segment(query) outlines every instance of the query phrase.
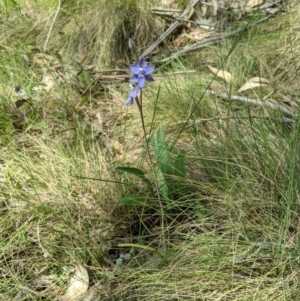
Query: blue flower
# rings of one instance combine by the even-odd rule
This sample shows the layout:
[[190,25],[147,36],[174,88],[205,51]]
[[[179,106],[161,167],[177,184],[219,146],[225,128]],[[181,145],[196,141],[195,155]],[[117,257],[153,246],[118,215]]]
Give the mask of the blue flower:
[[132,86],[131,91],[125,104],[126,105],[132,105],[134,103],[134,99],[136,98],[139,91],[139,88],[137,87],[133,87]]
[[136,65],[130,65],[130,69],[133,74],[129,80],[129,81],[134,83],[138,83],[138,87],[139,89],[143,89],[144,87],[145,81],[149,82],[153,82],[154,80],[151,74],[153,71],[155,67],[154,65],[147,65],[147,63],[144,58],[141,58]]

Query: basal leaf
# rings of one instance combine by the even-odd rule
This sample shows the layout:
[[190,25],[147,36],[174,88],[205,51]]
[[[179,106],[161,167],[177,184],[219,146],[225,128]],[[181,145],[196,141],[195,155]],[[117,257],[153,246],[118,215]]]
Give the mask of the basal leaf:
[[176,177],[185,178],[186,178],[185,162],[186,156],[186,152],[184,150],[180,150],[180,151],[175,160],[174,169],[174,174]]
[[163,173],[162,172],[160,168],[156,168],[155,170],[155,174],[158,185],[159,191],[162,197],[162,199],[166,201],[169,200],[169,191],[167,183]]
[[150,144],[151,142],[151,147],[154,154],[156,160],[159,165],[161,170],[164,174],[171,175],[172,173],[172,161],[171,156],[168,145],[165,139],[163,122],[162,124],[161,122],[158,131],[152,138]]
[[117,167],[116,169],[119,171],[128,173],[136,176],[140,178],[148,187],[152,194],[154,194],[154,193],[151,182],[150,181],[145,175],[145,173],[141,170],[137,168],[129,167]]
[[134,196],[128,196],[121,199],[118,204],[120,206],[136,206],[143,205],[148,202],[147,201],[149,198],[146,196],[136,196],[132,195]]

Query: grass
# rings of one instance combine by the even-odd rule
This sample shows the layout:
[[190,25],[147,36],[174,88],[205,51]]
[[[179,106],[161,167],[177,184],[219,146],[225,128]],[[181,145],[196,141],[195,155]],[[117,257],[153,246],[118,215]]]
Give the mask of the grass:
[[[185,195],[174,194],[160,205],[157,198],[150,194],[144,182],[136,177],[116,170],[120,165],[141,168],[150,180],[154,179],[146,154],[137,106],[124,107],[129,90],[128,81],[98,78],[106,68],[125,68],[135,59],[127,47],[127,37],[133,38],[140,53],[163,31],[162,22],[138,1],[90,1],[63,2],[51,31],[50,26],[58,6],[58,1],[4,1],[1,5],[0,39],[1,43],[0,94],[0,273],[0,300],[58,300],[67,290],[74,266],[79,263],[88,270],[90,288],[97,288],[98,299],[107,300],[297,300],[299,289],[299,229],[300,218],[299,195],[299,153],[300,125],[297,117],[293,125],[280,121],[282,114],[274,110],[218,98],[208,91],[213,90],[234,94],[250,77],[261,76],[271,81],[269,86],[246,91],[240,94],[258,101],[275,90],[270,101],[284,105],[297,114],[299,101],[298,56],[299,3],[290,0],[285,11],[249,30],[248,34],[179,58],[163,65],[157,63],[154,83],[148,84],[143,94],[145,121],[149,136],[157,132],[161,121],[164,125],[166,140],[170,147],[173,162],[181,149],[186,152],[186,168]],[[28,95],[27,102],[18,110],[26,115],[26,122],[18,129],[13,122],[19,116],[13,103],[21,97],[10,88],[14,84],[20,85]],[[207,64],[229,71],[235,78],[227,85],[208,70]],[[117,261],[132,250],[131,257],[116,265]],[[119,204],[127,197],[130,201],[124,207]],[[44,46],[49,33],[49,42]]]

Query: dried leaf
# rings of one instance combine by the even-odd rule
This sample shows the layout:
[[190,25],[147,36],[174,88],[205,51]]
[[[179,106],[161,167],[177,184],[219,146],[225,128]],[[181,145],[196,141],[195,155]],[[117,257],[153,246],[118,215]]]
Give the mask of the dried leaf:
[[165,8],[173,8],[177,7],[176,0],[162,0],[161,3],[162,7]]
[[194,13],[194,8],[191,8],[191,9],[187,15],[186,18],[186,20],[190,20],[192,16]]
[[216,16],[217,14],[218,8],[218,4],[217,0],[212,0],[213,8],[213,16]]
[[184,35],[192,40],[196,40],[198,41],[206,38],[210,36],[211,36],[212,33],[200,28],[196,28],[194,29],[190,32],[187,34]]
[[75,273],[72,278],[68,288],[65,295],[61,296],[59,300],[62,301],[77,301],[81,300],[81,297],[87,292],[89,284],[89,277],[86,269],[83,265],[79,264],[78,263],[75,267]]
[[93,122],[91,124],[92,134],[93,138],[94,138],[100,134],[102,131],[103,133],[103,122],[102,117],[99,111],[95,115]]
[[205,16],[207,13],[207,6],[201,6],[200,11],[201,9],[201,16],[204,17],[205,17]]
[[249,89],[253,89],[258,87],[267,86],[267,84],[255,83],[249,83],[244,85],[237,91],[240,92],[245,91]]
[[209,65],[208,66],[208,67],[212,73],[216,74],[219,77],[223,79],[224,79],[225,82],[230,83],[232,81],[233,77],[229,72],[219,69],[213,67]]
[[240,11],[243,11],[246,4],[246,2],[247,1],[243,0],[239,2],[239,5]]
[[255,6],[262,4],[264,1],[265,0],[249,0],[245,6],[245,9],[250,9]]
[[87,291],[85,295],[83,296],[82,301],[101,301],[101,299],[103,299],[101,295],[106,291],[108,291],[107,288],[105,288],[103,284],[99,281]]
[[53,78],[54,77],[51,77],[47,75],[45,75],[42,80],[43,86],[45,91],[50,92],[50,90],[52,90],[56,84]]
[[123,147],[121,143],[120,143],[116,140],[112,140],[111,142],[114,149],[117,153],[117,154],[122,155],[123,155]]
[[[213,24],[214,24],[212,17],[208,17],[210,18],[203,18],[201,21],[201,25],[198,26],[202,29],[206,29],[204,30],[209,31],[207,30],[212,31],[214,28]],[[210,34],[211,36],[211,33]]]
[[237,91],[240,92],[245,91],[249,89],[252,89],[258,87],[266,86],[270,83],[269,82],[267,79],[258,77],[254,77],[250,79]]
[[34,55],[33,54],[32,59],[33,63],[40,65],[44,65],[45,63],[43,60]]
[[33,87],[32,90],[35,91],[43,91],[50,92],[56,85],[56,83],[53,78],[47,75],[44,75],[42,81],[42,85]]
[[25,99],[20,99],[16,101],[15,104],[15,105],[17,109],[21,107],[21,105],[22,107],[24,103],[28,103],[29,102]]
[[269,81],[267,79],[259,77],[254,77],[250,79],[245,83],[260,83],[269,84]]
[[187,39],[186,35],[187,34],[183,33],[181,34],[173,41],[173,45],[177,47],[182,46],[186,43]]

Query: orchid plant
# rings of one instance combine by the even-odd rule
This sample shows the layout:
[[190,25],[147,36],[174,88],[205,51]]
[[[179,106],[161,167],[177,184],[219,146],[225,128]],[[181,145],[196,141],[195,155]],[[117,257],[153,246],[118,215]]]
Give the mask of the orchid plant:
[[[144,172],[138,168],[132,167],[117,167],[117,171],[125,172],[137,176],[145,183],[148,190],[146,195],[130,195],[126,196],[119,201],[119,206],[127,206],[129,210],[133,209],[137,206],[143,206],[149,203],[152,209],[158,204],[160,208],[159,209],[162,232],[161,238],[163,243],[165,240],[164,227],[165,219],[165,209],[170,209],[170,200],[174,198],[175,193],[180,196],[185,194],[185,152],[181,151],[178,155],[173,165],[170,149],[165,139],[164,132],[164,128],[161,122],[158,132],[151,137],[148,142],[143,113],[143,103],[142,101],[143,91],[146,82],[153,82],[154,80],[151,74],[155,70],[155,65],[148,65],[144,58],[140,58],[136,64],[130,64],[130,71],[133,73],[129,80],[132,83],[131,90],[125,104],[130,105],[137,104],[140,114],[146,150],[154,178],[154,185]],[[123,258],[120,257],[115,264],[119,265],[123,264]],[[155,160],[155,164],[153,164],[152,157],[150,151],[150,146]],[[129,48],[133,47],[133,41],[129,40]],[[173,177],[184,180],[175,182]],[[160,252],[157,252],[160,257],[164,259]],[[142,247],[149,250],[148,248]]]
[[[125,104],[130,105],[137,104],[140,114],[147,153],[154,177],[155,182],[156,194],[159,200],[168,201],[170,196],[174,195],[174,188],[176,185],[176,193],[183,192],[184,190],[181,186],[177,184],[172,180],[172,176],[183,179],[185,176],[185,152],[181,151],[175,160],[175,163],[173,164],[169,147],[165,139],[163,123],[161,123],[157,133],[151,137],[150,141],[148,142],[143,113],[143,105],[142,101],[143,91],[146,82],[153,82],[152,72],[153,72],[156,66],[148,64],[144,58],[140,58],[136,64],[130,64],[130,70],[132,74],[129,80],[132,83],[131,90]],[[145,182],[152,195],[154,194],[153,187],[150,180],[146,176],[140,169],[128,167],[118,167],[117,170],[130,173],[138,177]],[[135,204],[141,200],[141,198],[134,197],[136,198],[129,197],[122,200],[120,204],[122,205]],[[156,162],[155,166],[152,161],[152,157],[150,151],[150,145]],[[160,201],[161,209],[163,204]],[[129,42],[129,46],[133,43]]]
[[[151,74],[154,71],[155,67],[154,65],[148,65],[144,58],[140,58],[136,64],[130,64],[130,71],[133,73],[129,80],[130,82],[136,84],[131,86],[131,90],[125,104],[128,105],[133,105],[135,100],[139,110],[143,129],[146,148],[149,160],[154,173],[154,168],[152,162],[151,154],[150,152],[144,120],[143,111],[142,96],[143,96],[142,92],[145,86],[145,82],[153,82],[154,80]],[[126,169],[127,172],[130,172],[140,177],[145,180],[146,178],[141,170],[133,169]],[[155,176],[155,184],[158,197],[160,196],[158,182]],[[147,184],[151,183],[147,179]],[[151,190],[151,185],[148,185]]]

